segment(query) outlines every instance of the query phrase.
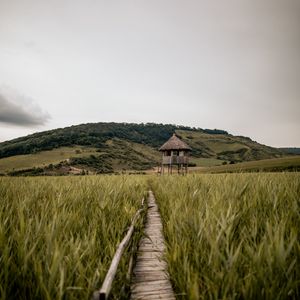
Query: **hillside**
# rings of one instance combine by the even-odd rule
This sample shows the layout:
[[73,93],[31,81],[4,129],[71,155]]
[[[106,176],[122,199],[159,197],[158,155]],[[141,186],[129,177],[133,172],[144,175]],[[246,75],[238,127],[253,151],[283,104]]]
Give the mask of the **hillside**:
[[295,147],[292,147],[288,148],[277,148],[281,151],[287,154],[294,155],[300,155],[300,148]]
[[193,172],[206,173],[230,173],[253,172],[279,172],[283,171],[288,172],[286,171],[299,172],[300,170],[300,155],[295,155],[291,156],[284,157],[271,159],[266,159],[255,161],[247,161],[234,164],[228,164],[224,165],[216,166],[205,167],[205,166],[193,168]]
[[278,149],[262,145],[246,137],[232,135],[222,130],[197,129],[184,126],[166,125],[150,123],[144,124],[114,123],[89,123],[37,133],[0,143],[0,173],[16,175],[25,173],[30,174],[58,174],[87,172],[98,173],[109,173],[117,171],[134,170],[145,170],[153,167],[159,163],[160,155],[157,148],[165,142],[174,132],[188,144],[192,147],[191,164],[199,166],[207,166],[273,158],[281,157],[285,154]]

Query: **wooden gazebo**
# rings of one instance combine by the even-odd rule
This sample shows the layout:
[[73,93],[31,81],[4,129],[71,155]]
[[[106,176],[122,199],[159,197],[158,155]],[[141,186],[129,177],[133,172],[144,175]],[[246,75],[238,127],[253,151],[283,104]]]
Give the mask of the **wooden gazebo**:
[[177,137],[175,132],[172,137],[158,149],[162,154],[162,162],[161,167],[159,171],[162,174],[164,174],[166,166],[168,174],[172,174],[173,166],[177,166],[177,170],[178,174],[180,173],[185,174],[188,172],[189,154],[192,149],[183,141]]

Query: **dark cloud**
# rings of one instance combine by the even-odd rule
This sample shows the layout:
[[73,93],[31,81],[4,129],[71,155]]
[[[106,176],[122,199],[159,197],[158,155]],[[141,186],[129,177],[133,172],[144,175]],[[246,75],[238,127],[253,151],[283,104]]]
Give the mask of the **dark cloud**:
[[33,126],[44,125],[47,121],[49,119],[49,115],[41,110],[38,106],[31,101],[24,97],[16,94],[14,95],[13,99],[10,99],[10,96],[6,95],[0,90],[0,122],[14,125],[23,126]]

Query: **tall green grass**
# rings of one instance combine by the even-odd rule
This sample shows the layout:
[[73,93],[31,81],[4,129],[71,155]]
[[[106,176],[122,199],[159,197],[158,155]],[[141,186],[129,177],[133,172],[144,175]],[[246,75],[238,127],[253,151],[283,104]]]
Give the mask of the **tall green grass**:
[[[139,176],[110,176],[19,178],[0,178],[0,299],[89,299],[93,291],[101,285],[117,246],[123,237],[132,217],[138,208],[142,197],[147,189],[146,180],[150,179],[151,186],[159,203],[167,242],[167,258],[170,274],[178,299],[295,299],[300,297],[300,246],[299,239],[300,217],[300,175],[296,173],[286,174],[238,174],[147,177]],[[127,253],[122,260],[114,286],[112,299],[120,299],[119,290],[125,280],[128,258]]]
[[[142,178],[138,177],[110,176],[90,177],[28,178],[0,178],[0,299],[89,299],[93,291],[101,285],[117,246],[121,240],[133,216],[139,207],[141,199],[146,189]],[[127,256],[122,261],[115,284],[119,288],[125,277]],[[119,298],[118,288],[112,298]]]
[[300,218],[300,176],[298,172],[289,174],[240,174],[171,176],[151,180],[152,188],[156,196],[162,214],[167,244],[167,251],[166,256],[169,266],[169,271],[178,299],[300,299],[300,245],[299,240]]

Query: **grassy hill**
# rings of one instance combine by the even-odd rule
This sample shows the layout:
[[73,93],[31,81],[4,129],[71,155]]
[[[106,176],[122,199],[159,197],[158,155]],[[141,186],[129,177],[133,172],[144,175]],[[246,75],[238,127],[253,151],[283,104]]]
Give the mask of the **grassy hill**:
[[300,148],[295,147],[292,147],[288,148],[277,148],[281,151],[288,154],[296,155],[300,155]]
[[279,158],[259,160],[257,161],[251,161],[243,162],[235,164],[231,164],[216,166],[208,166],[210,167],[205,166],[192,168],[192,172],[207,173],[228,173],[251,172],[270,172],[293,171],[300,171],[300,155],[295,156],[291,156]]
[[144,124],[120,123],[89,123],[37,133],[5,142],[0,143],[0,173],[13,175],[28,174],[60,174],[85,172],[94,173],[107,173],[134,170],[139,171],[149,169],[157,165],[160,160],[160,154],[157,150],[174,132],[188,144],[192,147],[191,164],[199,166],[215,166],[227,163],[233,163],[281,157],[285,155],[281,150],[260,144],[246,137],[230,135],[224,130],[192,128],[184,126],[168,125],[150,123]]

